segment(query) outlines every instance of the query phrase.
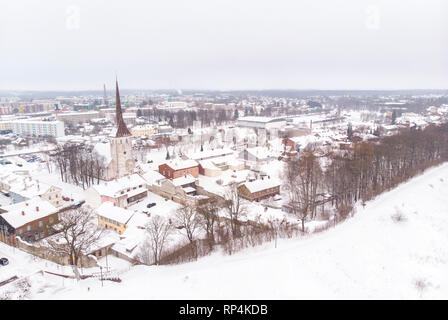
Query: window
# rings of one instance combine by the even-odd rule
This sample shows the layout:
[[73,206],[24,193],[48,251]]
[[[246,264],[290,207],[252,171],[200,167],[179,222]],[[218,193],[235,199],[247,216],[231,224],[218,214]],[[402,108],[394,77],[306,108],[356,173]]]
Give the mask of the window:
[[41,227],[43,226],[43,222],[41,221],[39,221],[38,226]]
[[49,220],[50,223],[54,222],[53,221],[53,217],[50,217]]
[[27,231],[30,231],[31,230],[31,226],[29,224],[27,227]]

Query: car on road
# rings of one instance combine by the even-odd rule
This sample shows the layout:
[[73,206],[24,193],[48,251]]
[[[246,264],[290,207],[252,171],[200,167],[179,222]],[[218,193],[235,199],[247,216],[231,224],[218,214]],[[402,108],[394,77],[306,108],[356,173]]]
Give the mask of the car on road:
[[7,258],[3,257],[4,258],[0,258],[0,265],[5,266],[9,264],[9,260]]
[[147,203],[147,208],[150,208],[156,205],[156,203],[149,203],[148,205]]

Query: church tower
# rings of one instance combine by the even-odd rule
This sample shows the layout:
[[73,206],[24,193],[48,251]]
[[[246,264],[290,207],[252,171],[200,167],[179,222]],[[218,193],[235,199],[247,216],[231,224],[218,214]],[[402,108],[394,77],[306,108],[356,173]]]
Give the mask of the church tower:
[[108,180],[120,178],[132,174],[134,171],[135,165],[135,161],[133,157],[132,146],[132,135],[128,129],[123,119],[118,84],[118,80],[116,80],[116,128],[111,133],[109,137],[110,143],[110,151],[111,159],[109,176]]

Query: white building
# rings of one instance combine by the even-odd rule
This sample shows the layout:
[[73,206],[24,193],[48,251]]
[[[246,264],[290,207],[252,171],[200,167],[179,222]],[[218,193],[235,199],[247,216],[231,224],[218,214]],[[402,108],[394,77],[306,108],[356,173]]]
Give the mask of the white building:
[[30,136],[41,137],[45,136],[60,137],[65,136],[65,129],[63,121],[50,121],[27,119],[11,121],[11,129],[14,134],[22,136]]
[[89,111],[87,112],[72,112],[58,113],[56,116],[57,119],[62,121],[76,125],[82,123],[87,122],[93,119],[99,118],[99,112],[97,111]]
[[273,129],[279,129],[283,128],[286,124],[286,119],[282,118],[261,117],[255,116],[249,116],[247,117],[243,117],[238,119],[237,121],[237,125],[238,127],[242,127],[262,129],[268,130]]

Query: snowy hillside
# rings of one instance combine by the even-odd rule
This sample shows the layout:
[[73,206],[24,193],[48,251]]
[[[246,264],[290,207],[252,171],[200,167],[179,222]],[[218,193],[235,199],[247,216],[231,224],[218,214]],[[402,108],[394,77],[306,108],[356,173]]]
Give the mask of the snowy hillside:
[[228,256],[217,253],[185,265],[153,267],[138,266],[120,275],[122,283],[105,282],[103,288],[98,280],[85,280],[78,283],[66,282],[65,287],[58,290],[41,290],[32,298],[55,299],[179,299],[333,299],[421,299],[448,299],[448,164],[443,164],[408,182],[368,203],[365,208],[359,207],[354,217],[325,232],[305,238],[279,241],[277,249],[273,243]]

